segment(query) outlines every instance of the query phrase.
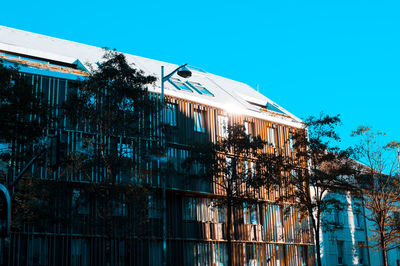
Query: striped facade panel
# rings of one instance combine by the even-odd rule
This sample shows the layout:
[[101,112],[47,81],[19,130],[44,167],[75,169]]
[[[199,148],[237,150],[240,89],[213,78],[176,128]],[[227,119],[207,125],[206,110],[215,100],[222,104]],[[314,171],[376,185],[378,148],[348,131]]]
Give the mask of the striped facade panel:
[[[49,104],[55,106],[54,114],[60,117],[59,122],[50,127],[48,134],[58,134],[65,140],[67,153],[80,152],[85,143],[106,143],[110,151],[125,152],[127,157],[140,163],[131,169],[125,169],[118,174],[117,184],[125,181],[145,185],[152,192],[150,197],[133,199],[128,192],[122,192],[110,202],[100,199],[96,191],[89,190],[91,184],[102,182],[106,175],[103,169],[94,168],[83,172],[72,167],[52,172],[36,164],[31,170],[32,176],[45,181],[62,179],[57,197],[51,205],[54,210],[66,210],[69,217],[46,224],[41,228],[35,225],[25,224],[13,229],[8,245],[4,239],[1,244],[5,251],[0,258],[1,264],[7,261],[9,265],[162,265],[162,231],[161,174],[159,162],[141,157],[142,151],[161,140],[159,95],[151,92],[149,96],[156,101],[158,110],[148,117],[142,116],[141,124],[150,128],[150,134],[138,140],[128,140],[118,136],[101,140],[94,130],[81,123],[73,128],[58,106],[64,102],[73,88],[73,81],[36,75],[25,75],[34,85],[37,93],[43,93]],[[167,178],[167,265],[227,265],[227,207],[218,205],[217,198],[224,197],[224,192],[214,184],[201,180],[185,180],[181,163],[190,155],[190,148],[193,143],[207,141],[215,142],[223,138],[224,128],[220,123],[241,124],[254,136],[259,135],[268,143],[262,151],[270,153],[281,152],[291,157],[290,133],[299,129],[257,118],[231,114],[214,107],[167,96],[168,110],[164,110],[169,134],[166,143],[167,166],[175,173]],[[314,265],[313,240],[307,219],[301,218],[297,210],[289,205],[279,206],[274,202],[282,190],[261,188],[257,195],[257,201],[237,206],[233,212],[233,265],[266,265],[271,266],[294,265]],[[98,208],[112,206],[112,221],[102,220],[102,224],[98,226],[99,218]],[[26,162],[17,162],[15,172],[19,171]],[[86,198],[85,203],[78,203],[81,195]],[[108,223],[114,224],[109,228]]]

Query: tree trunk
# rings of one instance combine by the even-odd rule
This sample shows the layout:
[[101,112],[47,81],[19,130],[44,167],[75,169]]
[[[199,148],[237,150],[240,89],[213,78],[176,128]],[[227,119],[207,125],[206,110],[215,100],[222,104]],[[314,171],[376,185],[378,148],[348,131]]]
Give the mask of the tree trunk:
[[387,255],[387,250],[385,248],[381,248],[382,256],[383,266],[388,266]]
[[317,264],[318,266],[322,266],[321,257],[320,243],[319,236],[319,232],[315,234],[316,243],[317,259]]
[[381,230],[380,237],[380,243],[382,258],[383,266],[388,266],[387,255],[387,251],[385,245],[385,240],[383,232]]
[[[314,232],[315,236],[315,247],[317,255],[316,257],[318,266],[322,266],[321,255],[320,239],[319,224],[317,225],[315,220],[314,217],[313,218],[311,213],[310,219],[311,219]],[[318,217],[317,219],[319,219]],[[318,221],[317,222],[318,224]]]
[[232,258],[233,254],[232,249],[232,241],[231,237],[232,227],[232,202],[228,195],[227,214],[227,248],[228,262],[228,266],[232,266],[233,265]]

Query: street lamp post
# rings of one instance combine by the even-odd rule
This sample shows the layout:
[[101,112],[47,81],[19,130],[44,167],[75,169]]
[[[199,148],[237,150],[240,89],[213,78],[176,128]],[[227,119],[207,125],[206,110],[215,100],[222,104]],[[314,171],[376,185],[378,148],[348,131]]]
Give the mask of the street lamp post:
[[[162,228],[162,237],[163,241],[162,250],[162,257],[163,265],[166,266],[167,264],[167,226],[166,193],[166,177],[162,170],[161,172],[162,200],[162,223],[163,221]],[[191,71],[187,68],[187,64],[185,64],[180,66],[173,71],[169,75],[164,76],[164,66],[161,66],[161,94],[160,98],[161,102],[161,122],[163,125],[165,121],[164,118],[164,109],[165,105],[164,88],[164,82],[168,80],[176,73],[183,78],[187,78],[191,76]],[[161,134],[161,144],[163,151],[165,148],[165,140],[162,132]],[[159,158],[159,168],[161,169],[162,162]]]

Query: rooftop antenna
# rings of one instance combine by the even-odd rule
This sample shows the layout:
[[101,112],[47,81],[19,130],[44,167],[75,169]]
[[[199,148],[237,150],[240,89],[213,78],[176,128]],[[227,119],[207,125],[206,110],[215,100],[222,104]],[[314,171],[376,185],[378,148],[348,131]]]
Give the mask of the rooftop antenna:
[[259,84],[257,84],[256,88],[259,93]]

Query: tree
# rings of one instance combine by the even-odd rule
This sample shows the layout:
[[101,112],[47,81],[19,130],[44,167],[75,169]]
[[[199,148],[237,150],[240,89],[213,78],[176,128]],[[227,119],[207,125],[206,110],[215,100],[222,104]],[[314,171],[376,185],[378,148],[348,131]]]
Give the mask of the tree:
[[[151,174],[144,158],[157,148],[158,137],[161,133],[160,124],[155,116],[160,108],[156,98],[151,96],[147,89],[157,78],[144,75],[142,71],[128,64],[123,54],[107,50],[102,61],[96,69],[92,67],[89,77],[78,81],[68,81],[68,91],[65,86],[67,102],[59,94],[60,104],[56,105],[43,95],[52,93],[43,88],[42,94],[36,87],[37,81],[33,75],[20,73],[17,67],[0,64],[0,127],[1,159],[9,167],[18,171],[33,157],[40,155],[35,162],[35,170],[27,172],[22,180],[17,184],[13,198],[13,230],[19,230],[26,225],[33,225],[32,230],[65,230],[70,233],[75,230],[79,212],[85,211],[84,219],[90,220],[92,227],[90,232],[107,236],[128,236],[139,231],[131,218],[140,216],[145,223],[149,191],[142,181]],[[46,140],[50,134],[58,136],[62,141],[58,147],[64,158],[61,163],[53,168],[48,167],[46,152],[48,144]],[[55,180],[37,180],[37,174],[42,170]],[[116,209],[122,213],[124,208],[132,214],[128,217],[116,217]],[[89,182],[77,186],[72,180]],[[90,215],[87,205],[91,204]],[[3,170],[2,178],[7,174]],[[50,224],[64,225],[59,227]]]
[[311,221],[311,225],[315,240],[318,266],[321,266],[320,238],[321,220],[325,214],[340,210],[340,206],[343,204],[338,197],[332,197],[328,194],[342,193],[349,188],[348,176],[352,173],[350,165],[349,155],[349,151],[342,151],[335,145],[340,139],[335,130],[340,121],[339,116],[332,116],[320,114],[320,117],[311,117],[305,120],[304,126],[307,132],[299,131],[293,135],[292,139],[294,146],[295,153],[293,158],[282,158],[279,171],[275,171],[276,174],[282,174],[280,186],[283,188],[288,187],[287,192],[280,195],[278,201],[282,203],[287,202],[298,208],[303,217],[307,217]]
[[[156,77],[144,75],[142,71],[128,64],[123,54],[107,50],[97,69],[92,69],[90,76],[78,83],[74,91],[69,94],[67,102],[63,106],[71,126],[71,127],[85,132],[84,137],[77,141],[77,148],[70,153],[66,161],[67,170],[65,174],[66,179],[70,174],[79,175],[84,180],[90,181],[90,185],[83,189],[80,195],[95,202],[95,219],[93,223],[97,230],[110,238],[115,235],[126,236],[136,231],[132,228],[133,224],[126,216],[124,208],[131,212],[138,211],[137,215],[131,215],[131,217],[144,217],[143,212],[145,208],[148,190],[143,179],[150,175],[145,159],[156,146],[160,126],[154,116],[158,110],[157,100],[149,95],[147,86],[155,82]],[[108,241],[107,252],[111,252],[111,243]],[[114,217],[121,216],[120,220]]]
[[[52,110],[47,101],[41,93],[36,91],[29,76],[22,75],[16,66],[9,66],[4,62],[0,61],[0,141],[1,145],[0,154],[0,158],[3,166],[0,170],[6,175],[8,169],[12,171],[19,170],[28,161],[34,156],[37,151],[43,148],[46,135],[46,130],[55,120]],[[9,183],[14,180],[8,180]]]
[[[37,91],[33,84],[31,76],[20,73],[18,67],[13,65],[8,65],[6,62],[0,61],[0,157],[1,165],[0,169],[2,182],[5,182],[11,194],[12,200],[12,215],[13,219],[12,228],[15,229],[20,227],[21,223],[34,224],[42,219],[41,212],[32,210],[38,210],[42,207],[37,197],[34,193],[27,193],[23,195],[17,189],[14,195],[14,189],[9,186],[14,182],[14,178],[25,165],[29,161],[37,155],[44,154],[46,147],[47,130],[56,120],[53,107],[49,105],[47,100],[41,92]],[[26,181],[22,186],[25,191],[31,191],[37,182]],[[43,155],[37,159],[37,165],[43,165]],[[24,175],[32,177],[31,172]]]
[[222,139],[216,143],[200,143],[195,145],[191,150],[191,156],[184,161],[183,166],[188,170],[195,168],[203,170],[192,172],[192,178],[203,178],[213,183],[217,193],[225,196],[216,203],[227,208],[227,220],[226,224],[227,232],[227,243],[228,265],[232,265],[233,249],[232,245],[233,227],[233,223],[232,218],[235,207],[243,206],[244,202],[250,203],[257,201],[257,189],[263,186],[268,186],[273,183],[273,163],[272,156],[261,153],[265,143],[260,136],[254,137],[245,133],[245,128],[241,125],[234,125],[227,128],[227,137]]
[[[53,110],[44,97],[33,85],[31,76],[20,74],[18,67],[1,60],[0,61],[0,181],[7,186],[11,196],[11,205],[14,207],[18,205],[16,198],[13,194],[14,190],[11,185],[17,180],[14,180],[15,176],[21,171],[27,162],[44,153],[46,145],[47,128],[55,121]],[[28,210],[27,205],[23,204],[21,210],[17,213],[15,208],[12,208],[12,217],[15,218],[16,213],[22,221],[38,219],[37,213]],[[3,248],[3,255],[6,262],[8,255],[8,242],[6,241]],[[32,199],[27,201],[32,203]]]
[[[123,54],[112,51],[106,50],[103,61],[97,69],[92,69],[92,73],[89,78],[78,83],[75,91],[71,92],[66,103],[63,105],[72,127],[86,132],[87,136],[78,143],[80,147],[69,157],[90,181],[93,167],[99,167],[105,169],[100,178],[103,182],[114,184],[118,182],[118,178],[131,178],[134,176],[125,172],[125,176],[121,171],[127,171],[137,172],[142,157],[153,147],[146,142],[157,133],[157,126],[151,116],[157,111],[157,105],[155,99],[151,98],[146,87],[157,79],[152,76],[145,76],[142,71],[135,68],[128,64]],[[152,119],[154,123],[149,123]]]
[[381,251],[383,261],[383,265],[388,266],[387,252],[390,250],[400,246],[400,231],[399,223],[400,211],[399,209],[400,201],[399,155],[398,151],[400,143],[393,141],[383,145],[381,143],[381,139],[385,134],[378,131],[373,131],[370,127],[361,126],[351,135],[359,139],[359,143],[355,149],[357,158],[363,164],[356,164],[357,173],[356,178],[357,185],[362,194],[363,203],[369,212],[365,217],[374,224],[370,229],[372,232],[373,246]]

